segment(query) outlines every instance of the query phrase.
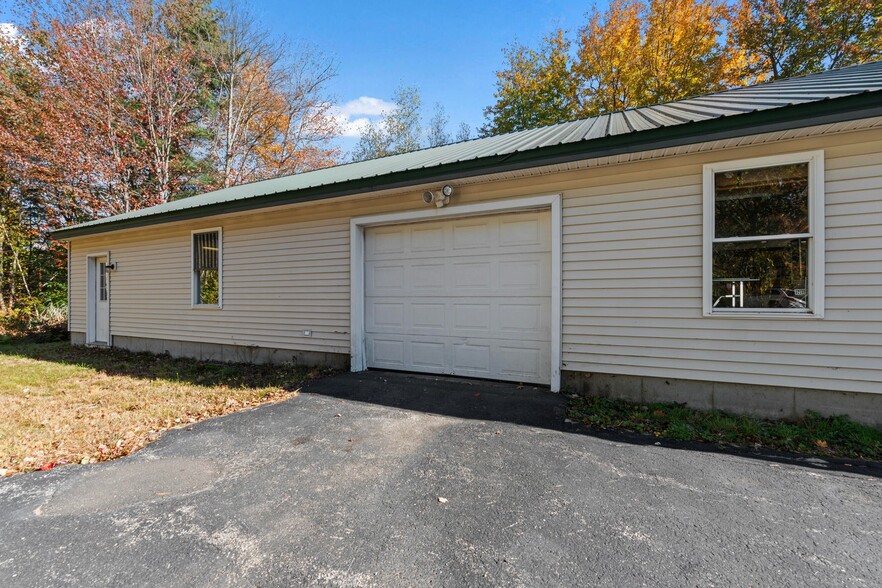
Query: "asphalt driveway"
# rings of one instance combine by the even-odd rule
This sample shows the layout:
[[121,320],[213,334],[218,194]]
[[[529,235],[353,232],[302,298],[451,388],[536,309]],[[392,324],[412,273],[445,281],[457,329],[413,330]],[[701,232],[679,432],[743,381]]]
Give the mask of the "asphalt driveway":
[[605,439],[566,430],[561,396],[508,385],[370,372],[313,382],[298,398],[175,430],[134,456],[111,463],[67,467],[0,480],[0,586],[644,586],[875,586],[882,583],[882,480],[859,472],[832,471],[752,458]]

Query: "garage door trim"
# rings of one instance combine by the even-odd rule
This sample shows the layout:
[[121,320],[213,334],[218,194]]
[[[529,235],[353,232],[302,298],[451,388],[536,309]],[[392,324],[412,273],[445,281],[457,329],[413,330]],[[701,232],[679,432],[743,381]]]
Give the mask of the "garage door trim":
[[421,210],[352,218],[350,224],[351,253],[350,264],[351,293],[350,298],[351,338],[351,372],[366,371],[365,332],[365,228],[425,221],[489,215],[529,210],[551,209],[551,237],[552,241],[551,262],[551,377],[550,381],[551,391],[560,391],[561,367],[561,326],[562,322],[561,287],[562,230],[561,225],[561,194],[552,194],[529,197],[450,206],[442,208],[428,208]]

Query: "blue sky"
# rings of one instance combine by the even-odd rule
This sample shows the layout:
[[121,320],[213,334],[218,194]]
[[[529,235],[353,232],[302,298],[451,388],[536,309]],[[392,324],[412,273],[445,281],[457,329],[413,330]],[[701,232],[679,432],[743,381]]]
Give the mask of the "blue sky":
[[[483,109],[493,102],[495,71],[503,65],[502,49],[514,40],[535,46],[544,34],[560,26],[574,30],[581,26],[591,3],[556,0],[522,1],[448,1],[444,2],[394,1],[383,2],[343,1],[297,3],[280,0],[251,0],[255,16],[276,32],[284,34],[293,40],[304,40],[315,44],[337,61],[339,74],[329,88],[344,108],[343,112],[352,121],[367,113],[354,111],[376,109],[378,102],[358,100],[362,97],[388,101],[399,84],[413,85],[421,90],[427,117],[436,101],[444,105],[450,118],[449,129],[453,133],[462,121],[475,129],[484,123]],[[355,138],[341,141],[346,150],[354,144]]]
[[[489,0],[427,2],[398,0],[381,2],[350,1],[300,2],[281,0],[248,0],[254,16],[274,33],[285,35],[292,41],[306,41],[317,46],[338,63],[338,75],[328,88],[341,107],[341,117],[354,121],[376,113],[386,107],[396,87],[402,84],[418,87],[422,94],[427,119],[436,101],[444,106],[450,118],[449,131],[454,134],[461,121],[469,124],[473,131],[484,123],[483,109],[493,103],[495,73],[503,64],[502,48],[516,40],[534,47],[545,34],[560,26],[575,31],[584,23],[586,12],[593,3],[558,0],[513,1]],[[355,145],[356,138],[344,138],[339,142],[346,151]],[[7,9],[0,6],[0,22],[12,19]],[[358,125],[348,125],[349,133],[353,134]],[[598,0],[597,4],[604,7],[606,0]]]

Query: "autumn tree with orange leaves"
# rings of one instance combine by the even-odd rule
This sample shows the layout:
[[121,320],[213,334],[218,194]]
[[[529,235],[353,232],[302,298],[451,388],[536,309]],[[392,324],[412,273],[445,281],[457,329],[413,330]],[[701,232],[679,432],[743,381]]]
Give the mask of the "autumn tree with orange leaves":
[[733,42],[749,51],[754,58],[752,70],[773,78],[787,77],[832,68],[836,68],[872,60],[882,57],[882,0],[741,0],[734,5],[731,28]]
[[484,135],[512,131],[667,101],[776,78],[802,74],[866,61],[882,56],[882,0],[613,0],[604,12],[594,7],[587,15],[587,22],[572,40],[561,29],[546,37],[537,51],[519,44],[503,51],[505,67],[497,73],[495,103],[484,111],[488,122],[481,130]]
[[[0,310],[26,298],[27,290],[46,290],[45,285],[28,266],[36,252],[47,258],[56,246],[47,237],[48,229],[157,204],[208,190],[331,165],[340,155],[330,141],[337,133],[325,87],[335,73],[333,63],[311,46],[296,47],[274,38],[232,4],[226,11],[204,0],[21,0],[17,29],[0,36]],[[53,262],[62,269],[53,279],[65,279],[60,256]]]
[[217,170],[217,183],[223,187],[332,165],[340,156],[339,150],[328,143],[339,132],[330,111],[332,104],[323,90],[335,73],[334,64],[323,56],[315,46],[301,45],[295,49],[286,40],[274,38],[256,22],[248,10],[231,3],[224,11],[219,12],[213,28],[202,27],[198,32],[199,42],[211,80],[210,91],[214,108],[206,119],[206,128],[211,132],[210,151]]

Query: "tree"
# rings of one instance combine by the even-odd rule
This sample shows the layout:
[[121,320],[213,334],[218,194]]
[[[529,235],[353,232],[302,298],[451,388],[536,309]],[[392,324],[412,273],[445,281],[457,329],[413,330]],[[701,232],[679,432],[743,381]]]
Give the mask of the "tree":
[[640,81],[644,75],[644,65],[640,56],[634,56],[635,52],[640,52],[642,40],[642,5],[636,0],[613,0],[605,14],[599,13],[595,7],[590,14],[588,22],[581,30],[577,62],[574,66],[574,83],[578,83],[582,99],[581,107],[572,109],[567,118],[617,111],[641,101]]
[[218,183],[222,187],[331,165],[339,155],[338,150],[329,144],[338,131],[330,114],[331,102],[324,93],[325,85],[336,75],[335,66],[314,47],[305,44],[294,51],[286,40],[274,38],[256,22],[248,11],[232,4],[200,33],[201,46],[210,69],[213,106],[205,121],[212,138],[210,147],[219,175]]
[[39,102],[44,72],[18,38],[0,35],[0,312],[5,313],[29,300],[33,294],[43,289],[60,290],[47,288],[55,280],[55,284],[64,284],[64,273],[58,246],[46,239],[45,230],[50,222],[52,208],[41,186],[39,168],[35,169],[31,156],[34,144],[42,135],[42,118],[36,106]]
[[[362,132],[351,156],[352,161],[361,161],[414,151],[424,147],[435,147],[449,143],[451,139],[447,127],[449,118],[443,105],[436,103],[427,127],[423,126],[422,111],[422,99],[419,88],[401,85],[395,91],[393,97],[394,108],[388,112],[384,112]],[[466,140],[470,132],[468,125],[462,122],[456,140]]]
[[49,229],[181,198],[198,191],[326,166],[340,154],[329,142],[336,132],[325,87],[334,72],[333,64],[311,46],[296,47],[273,38],[233,6],[230,13],[216,7],[211,0],[19,0],[25,9],[17,29],[0,29],[0,311],[53,278],[64,284],[64,260],[47,235]]
[[728,47],[722,34],[727,13],[726,6],[719,0],[614,0],[603,14],[595,8],[588,14],[588,21],[579,33],[575,56],[571,57],[571,43],[561,30],[545,38],[539,52],[517,45],[505,51],[507,67],[498,73],[496,104],[484,111],[489,121],[481,130],[484,135],[524,129],[622,109],[667,101],[721,89],[739,81],[743,68],[743,54]]
[[882,3],[878,0],[742,0],[735,6],[731,29],[734,43],[747,53],[756,57],[750,71],[769,74],[772,78],[788,77],[868,61],[882,56]]
[[504,50],[505,67],[497,73],[496,103],[484,111],[489,122],[480,130],[484,134],[501,133],[674,100],[774,78],[798,75],[857,63],[882,57],[882,0],[736,0],[731,5],[722,0],[613,0],[603,13],[593,8],[579,34],[573,57],[570,51],[571,43],[560,30],[546,38],[538,51],[518,44]]
[[421,147],[422,126],[421,121],[421,98],[418,88],[411,86],[399,86],[392,97],[396,108],[390,112],[384,112],[378,121],[372,122],[360,137],[352,156],[353,162],[403,153],[416,150]]
[[191,43],[179,35],[178,19],[206,5],[207,0],[182,0],[157,6],[149,0],[133,0],[122,3],[85,2],[66,5],[64,12],[53,11],[48,4],[25,30],[29,53],[45,73],[39,101],[34,106],[42,116],[41,138],[32,144],[31,160],[37,162],[46,191],[62,195],[51,200],[56,206],[58,224],[67,224],[168,201],[193,179],[189,161],[199,135],[196,125],[201,107],[198,91],[205,79],[192,67],[196,54]]
[[580,32],[574,49],[562,30],[546,37],[539,52],[518,45],[505,51],[506,67],[498,74],[496,104],[484,111],[489,121],[481,130],[483,134],[512,131],[677,99],[692,95],[714,91],[743,82],[746,56],[742,50],[732,47],[724,33],[729,10],[722,0],[613,0],[603,13],[593,8]]
[[727,46],[723,33],[728,11],[727,6],[720,0],[649,0],[645,13],[639,56],[644,68],[637,82],[635,106],[665,102],[705,93],[718,91],[741,83],[744,70],[744,57],[738,50]]
[[447,130],[447,126],[449,119],[444,108],[440,103],[436,103],[434,113],[429,122],[429,127],[427,133],[427,141],[428,147],[435,147],[444,145],[450,142],[450,136]]
[[571,44],[561,29],[545,38],[543,46],[537,51],[520,44],[515,44],[503,50],[508,67],[497,73],[495,104],[485,109],[484,113],[489,122],[480,129],[482,135],[498,134],[570,120],[580,109],[577,78],[573,73],[574,65],[570,56]]

